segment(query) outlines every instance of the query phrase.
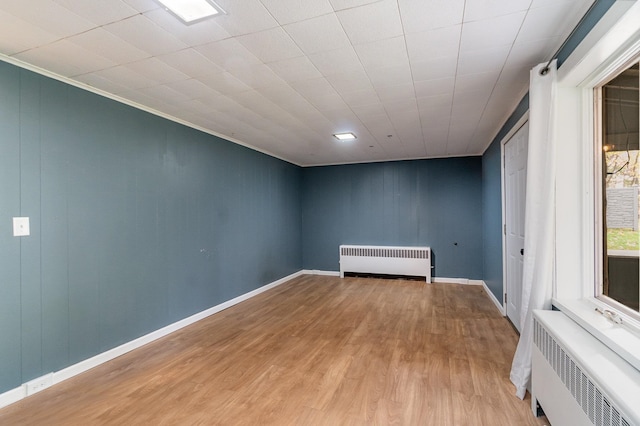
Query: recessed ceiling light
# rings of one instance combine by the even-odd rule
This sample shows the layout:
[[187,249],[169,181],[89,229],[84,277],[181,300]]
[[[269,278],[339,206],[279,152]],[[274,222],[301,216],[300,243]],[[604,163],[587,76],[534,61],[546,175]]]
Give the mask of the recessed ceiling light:
[[353,140],[357,138],[355,134],[350,132],[345,132],[347,133],[338,133],[333,135],[333,136],[342,141]]
[[225,13],[217,4],[210,0],[156,0],[170,12],[180,19],[186,24],[193,24],[209,17]]

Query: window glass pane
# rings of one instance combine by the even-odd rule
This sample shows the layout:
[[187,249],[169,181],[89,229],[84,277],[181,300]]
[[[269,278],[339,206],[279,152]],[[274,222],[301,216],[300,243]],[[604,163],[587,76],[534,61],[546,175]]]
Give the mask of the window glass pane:
[[638,62],[602,86],[602,146],[603,150],[602,167],[603,233],[603,269],[602,294],[638,312],[640,303],[640,268],[639,199],[640,169],[639,146],[640,98],[639,85],[640,79]]

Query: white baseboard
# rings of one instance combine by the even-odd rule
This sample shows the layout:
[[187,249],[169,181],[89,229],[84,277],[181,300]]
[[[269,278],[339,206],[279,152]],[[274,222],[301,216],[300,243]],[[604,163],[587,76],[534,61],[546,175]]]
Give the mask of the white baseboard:
[[506,312],[504,306],[498,300],[492,292],[488,287],[484,281],[482,281],[482,285],[485,291],[498,310],[502,316],[506,316]]
[[313,270],[302,270],[302,274],[308,275],[312,275],[333,276],[340,276],[340,272],[338,271],[333,271]]
[[[53,374],[52,386],[70,378],[140,347],[205,318],[228,308],[257,295],[282,284],[305,273],[303,270],[297,272],[215,306],[169,325],[102,353],[85,360],[81,361],[62,370],[48,374]],[[0,394],[0,408],[19,401],[27,396],[27,382],[19,387]]]
[[482,285],[482,281],[480,280],[473,280],[465,278],[454,278],[438,277],[434,277],[432,281],[435,283],[448,283],[468,285]]
[[19,387],[0,394],[0,408],[4,407],[19,401],[26,397],[26,387],[27,386],[23,385]]

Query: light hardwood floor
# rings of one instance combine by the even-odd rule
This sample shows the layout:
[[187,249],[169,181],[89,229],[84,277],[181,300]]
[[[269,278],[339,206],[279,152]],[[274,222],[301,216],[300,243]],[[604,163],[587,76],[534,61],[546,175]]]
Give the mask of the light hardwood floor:
[[517,337],[507,320],[501,317],[481,287],[450,284],[427,284],[415,281],[302,276],[166,337],[8,407],[0,410],[0,425],[282,425],[543,425],[545,420],[532,417],[529,400],[517,400],[508,377]]

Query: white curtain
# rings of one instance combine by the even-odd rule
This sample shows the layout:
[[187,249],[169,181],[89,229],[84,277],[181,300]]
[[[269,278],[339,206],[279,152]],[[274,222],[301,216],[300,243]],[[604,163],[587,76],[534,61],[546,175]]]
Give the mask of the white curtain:
[[512,364],[510,379],[516,387],[516,395],[522,400],[530,387],[533,338],[533,327],[532,310],[537,309],[550,309],[554,266],[556,153],[554,137],[554,117],[555,113],[557,68],[555,59],[549,66],[548,70],[544,75],[540,72],[546,67],[546,63],[534,67],[530,72],[529,109],[529,143],[527,171],[525,211],[525,232],[522,299],[520,317],[521,333]]

